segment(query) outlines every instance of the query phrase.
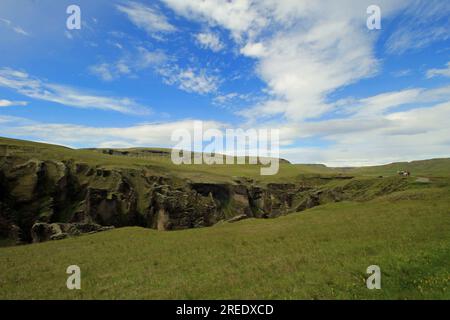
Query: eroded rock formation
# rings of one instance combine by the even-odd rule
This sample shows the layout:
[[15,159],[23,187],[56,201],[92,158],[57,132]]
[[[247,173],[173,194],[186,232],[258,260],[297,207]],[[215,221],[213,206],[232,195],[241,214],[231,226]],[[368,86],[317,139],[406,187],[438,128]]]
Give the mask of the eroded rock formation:
[[[367,190],[376,185],[377,181],[368,181],[365,185],[361,185],[347,177],[332,187],[327,187],[327,182],[319,177],[312,180],[300,180],[295,183],[280,183],[258,184],[246,178],[236,178],[234,182],[224,183],[207,183],[190,181],[167,176],[157,175],[144,167],[139,169],[98,166],[72,160],[61,161],[30,159],[13,155],[0,156],[0,238],[10,238],[23,242],[41,241],[81,233],[78,227],[91,225],[120,227],[125,226],[139,226],[161,230],[171,230],[211,226],[219,221],[249,217],[262,218],[272,218],[292,212],[298,212],[325,203],[358,198],[367,195],[360,190]],[[402,180],[397,178],[388,184],[389,192],[403,188]]]
[[89,223],[45,223],[37,222],[32,226],[31,231],[31,238],[34,243],[47,241],[50,240],[58,240],[66,238],[83,234],[90,234],[103,231],[105,231],[115,228],[112,226],[101,226],[97,224]]

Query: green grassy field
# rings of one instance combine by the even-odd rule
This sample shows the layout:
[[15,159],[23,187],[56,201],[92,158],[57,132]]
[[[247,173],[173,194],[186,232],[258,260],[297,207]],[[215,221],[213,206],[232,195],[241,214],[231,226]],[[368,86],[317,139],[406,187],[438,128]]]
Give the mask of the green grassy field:
[[[307,177],[314,182],[316,175],[325,189],[346,185],[346,191],[355,200],[328,204],[274,219],[250,219],[235,223],[222,222],[212,227],[180,231],[164,232],[135,227],[130,227],[57,241],[8,247],[5,239],[0,241],[0,299],[278,299],[450,299],[450,159],[440,159],[362,168],[339,169],[316,165],[300,165],[282,164],[278,176],[260,177],[258,166],[174,166],[165,156],[135,157],[105,155],[95,150],[77,150],[50,145],[0,138],[0,152],[9,152],[4,146],[18,148],[24,158],[63,160],[73,159],[102,167],[138,168],[142,166],[157,173],[186,179],[211,182],[230,181],[235,177],[246,177],[262,183],[273,181],[299,181]],[[366,270],[369,265],[379,265],[382,273],[382,290],[367,290],[365,282],[367,277]],[[68,290],[66,286],[66,267],[77,264],[81,268],[82,290]],[[396,177],[397,170],[410,170],[414,176],[407,179]],[[356,177],[350,181],[326,178],[347,175]],[[405,183],[403,191],[391,192],[390,187]],[[425,182],[416,180],[425,177]]]
[[[233,224],[225,223],[209,228],[172,232],[161,232],[139,228],[126,228],[59,241],[0,249],[0,299],[7,299],[118,299],[348,299],[450,299],[450,190],[446,188],[428,188],[399,192],[364,203],[344,202],[317,207],[303,212],[269,220],[247,220]],[[366,268],[374,264],[380,266],[382,273],[382,290],[368,290],[365,284]],[[82,289],[70,291],[66,287],[66,267],[73,264],[80,266],[82,274]]]

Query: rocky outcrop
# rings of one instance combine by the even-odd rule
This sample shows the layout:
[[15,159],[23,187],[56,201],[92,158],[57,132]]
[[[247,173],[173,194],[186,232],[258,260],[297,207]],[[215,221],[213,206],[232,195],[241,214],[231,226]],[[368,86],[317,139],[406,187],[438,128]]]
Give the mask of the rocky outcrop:
[[83,223],[35,223],[32,228],[31,231],[32,242],[35,243],[42,242],[50,240],[58,240],[63,239],[69,237],[78,236],[82,234],[90,234],[98,232],[110,230],[115,227],[109,226],[101,226],[97,224]]
[[[149,168],[110,167],[90,164],[73,160],[44,160],[31,158],[14,153],[0,156],[0,238],[12,238],[22,242],[37,242],[85,233],[82,226],[139,226],[161,230],[172,230],[210,226],[220,221],[230,220],[239,220],[246,217],[263,218],[271,218],[304,210],[325,203],[351,199],[355,200],[380,193],[392,192],[404,188],[404,179],[396,178],[378,187],[376,179],[363,182],[350,179],[316,177],[300,179],[294,183],[279,183],[259,184],[249,179],[236,177],[233,181],[225,183],[209,183],[190,181],[163,174],[157,174]],[[329,183],[337,180],[343,180],[338,183]]]
[[244,219],[248,219],[249,218],[248,216],[243,214],[244,215],[239,215],[232,218],[228,220],[227,221],[227,222],[232,223],[244,220]]

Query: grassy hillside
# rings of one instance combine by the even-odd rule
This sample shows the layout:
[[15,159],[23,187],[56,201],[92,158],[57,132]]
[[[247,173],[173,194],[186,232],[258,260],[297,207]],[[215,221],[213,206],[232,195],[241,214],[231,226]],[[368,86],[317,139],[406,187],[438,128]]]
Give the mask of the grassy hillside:
[[[429,188],[399,192],[364,203],[344,202],[317,207],[301,213],[268,220],[247,220],[233,224],[225,223],[209,228],[172,232],[161,232],[139,228],[126,228],[59,241],[0,249],[0,299],[78,298],[91,299],[95,298],[204,299],[208,298],[251,299],[322,299],[329,298],[450,299],[450,192],[448,188]],[[70,291],[65,287],[66,267],[72,264],[80,265],[82,272],[82,291]],[[365,286],[366,268],[372,264],[380,265],[382,272],[382,290],[369,291]]]
[[8,150],[13,151],[21,149],[20,154],[25,158],[32,158],[58,160],[65,160],[76,159],[77,161],[106,168],[110,167],[133,168],[144,167],[158,174],[170,174],[195,181],[219,182],[232,180],[233,177],[247,177],[263,182],[277,182],[298,179],[305,175],[327,175],[331,176],[342,175],[367,176],[393,176],[400,170],[410,170],[413,176],[444,177],[450,177],[450,159],[438,159],[400,163],[379,166],[355,168],[331,168],[321,165],[299,164],[289,164],[284,161],[280,162],[280,169],[277,175],[271,176],[260,176],[260,165],[175,165],[171,162],[168,149],[154,148],[143,148],[115,149],[122,152],[141,153],[146,150],[145,156],[136,156],[112,155],[102,152],[107,149],[72,149],[61,146],[0,137],[0,155],[7,154]]
[[[171,162],[170,155],[161,152],[170,152],[166,149],[154,148],[147,148],[115,149],[121,151],[127,151],[133,154],[140,150],[140,156],[128,156],[113,154],[103,153],[103,149],[73,149],[55,145],[5,138],[0,138],[0,156],[6,154],[13,153],[17,154],[17,150],[20,150],[20,155],[26,158],[47,159],[60,161],[75,159],[80,162],[105,168],[137,168],[144,167],[148,170],[152,171],[156,174],[167,174],[200,182],[229,182],[236,176],[252,178],[268,182],[273,181],[281,181],[287,179],[294,178],[301,174],[316,174],[325,173],[334,174],[335,170],[322,166],[300,165],[292,165],[283,161],[280,164],[280,170],[278,174],[274,176],[260,176],[260,165],[176,165]],[[159,152],[149,152],[142,156],[142,150],[153,151],[161,151]]]
[[[366,299],[450,299],[450,163],[450,159],[440,159],[362,168],[335,169],[319,165],[297,165],[282,163],[279,174],[275,176],[260,177],[258,165],[210,166],[204,165],[174,166],[163,149],[124,149],[119,152],[144,152],[146,156],[134,156],[106,153],[102,150],[78,150],[57,146],[10,139],[0,138],[0,167],[10,153],[24,162],[30,159],[73,160],[100,168],[115,168],[120,171],[129,168],[143,168],[158,175],[207,182],[228,182],[244,177],[263,184],[268,182],[295,183],[302,188],[312,184],[314,188],[309,191],[298,191],[300,196],[308,194],[318,201],[315,208],[273,219],[250,219],[235,223],[221,222],[212,227],[180,231],[162,232],[136,227],[119,228],[111,231],[57,241],[11,247],[1,247],[12,243],[0,240],[0,299],[41,299],[46,298],[67,299],[220,299],[335,299],[351,298]],[[71,291],[66,288],[66,267],[75,264],[82,269],[82,291]],[[365,284],[367,266],[380,265],[382,272],[382,290],[369,291]],[[412,178],[402,178],[397,176],[397,170],[411,170]],[[94,183],[104,181],[100,176]]]
[[396,172],[402,170],[406,170],[410,171],[414,175],[418,176],[439,177],[450,177],[450,159],[445,159],[435,159],[416,161],[406,162],[402,162],[394,163],[386,165],[369,167],[354,168],[346,170],[341,168],[341,170],[350,174],[363,175],[391,175]]

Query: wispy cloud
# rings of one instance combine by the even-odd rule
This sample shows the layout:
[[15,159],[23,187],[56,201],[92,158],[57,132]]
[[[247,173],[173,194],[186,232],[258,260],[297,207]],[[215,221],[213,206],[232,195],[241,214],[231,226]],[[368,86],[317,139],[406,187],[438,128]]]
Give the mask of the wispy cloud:
[[30,34],[21,27],[13,24],[10,20],[6,19],[0,18],[0,22],[1,22],[9,28],[18,34],[25,36],[29,36]]
[[235,112],[239,110],[243,105],[253,104],[257,101],[264,99],[264,97],[258,94],[252,93],[240,93],[236,92],[224,93],[219,92],[215,94],[212,100],[212,104],[217,107],[230,111]]
[[215,70],[211,71],[206,68],[198,66],[181,66],[177,64],[178,58],[173,56],[168,56],[163,50],[155,50],[151,51],[141,45],[134,49],[125,51],[120,59],[113,62],[103,62],[89,67],[88,71],[92,74],[107,82],[119,79],[124,76],[135,78],[141,75],[141,71],[150,70],[161,76],[162,82],[168,85],[175,86],[181,90],[192,93],[204,95],[216,92],[219,86],[221,81]]
[[[277,124],[272,125],[280,130],[281,156],[296,162],[311,163],[321,162],[333,166],[348,166],[371,165],[396,161],[405,161],[438,157],[448,157],[450,148],[450,128],[447,123],[450,116],[450,86],[433,89],[412,89],[389,92],[355,101],[364,108],[354,110],[348,119],[335,119],[313,122]],[[98,127],[60,123],[44,123],[22,118],[0,115],[0,135],[25,138],[73,146],[127,147],[132,146],[150,146],[173,147],[170,137],[173,131],[181,128],[192,131],[194,120],[183,120],[170,122],[138,124],[126,127]],[[301,137],[319,137],[329,142],[330,146],[326,148],[314,147],[291,147],[292,142]],[[204,129],[215,128],[222,130],[229,127],[226,124],[214,121],[204,121]],[[415,100],[424,105],[407,110],[399,111],[394,108],[410,103]],[[270,124],[261,124],[261,126],[271,128]],[[367,107],[373,112],[365,111]]]
[[163,80],[166,84],[171,85],[176,85],[180,89],[187,92],[192,92],[202,94],[214,93],[218,88],[220,80],[217,76],[208,74],[208,72],[204,69],[196,70],[198,69],[190,68],[183,69],[175,65],[176,66],[165,66],[157,70],[163,76]]
[[446,68],[438,69],[431,69],[427,70],[426,74],[427,78],[432,78],[437,76],[450,77],[450,62],[448,62],[446,66]]
[[450,156],[450,128],[447,120],[450,116],[450,85],[433,89],[424,89],[418,88],[389,92],[353,101],[352,105],[346,107],[349,112],[348,117],[318,121],[310,121],[298,123],[293,122],[280,124],[280,136],[283,141],[293,141],[308,138],[320,139],[327,142],[328,147],[287,147],[280,153],[292,161],[303,162],[320,162],[335,166],[354,166],[379,164],[397,161],[405,161]]
[[[218,0],[205,1],[185,0],[162,0],[178,14],[190,19],[194,19],[205,23],[210,27],[221,26],[230,32],[242,55],[256,60],[256,73],[267,86],[268,99],[248,109],[243,110],[238,114],[245,116],[251,121],[256,121],[260,118],[282,117],[299,120],[318,117],[331,110],[333,106],[327,103],[327,95],[340,88],[378,73],[379,64],[374,51],[376,35],[369,35],[363,24],[367,7],[372,3],[368,1],[346,1],[346,5],[330,2],[325,5],[316,1],[279,1],[275,0],[257,1],[236,1],[224,3]],[[383,9],[383,16],[387,17],[400,8],[403,1],[384,1],[378,3]]]
[[[350,166],[371,165],[399,161],[406,161],[438,157],[448,157],[450,148],[450,128],[447,123],[450,116],[450,102],[435,102],[438,97],[445,100],[444,91],[450,96],[450,88],[444,87],[439,89],[427,90],[419,90],[418,100],[426,102],[435,101],[434,105],[417,107],[411,110],[384,112],[387,110],[411,101],[412,93],[408,91],[387,93],[382,96],[375,96],[364,99],[365,104],[372,104],[376,101],[386,104],[378,108],[376,113],[364,114],[356,113],[348,119],[335,119],[316,122],[292,123],[283,125],[277,124],[273,126],[280,130],[281,156],[296,162],[307,163],[323,163],[333,166]],[[146,123],[123,127],[97,127],[59,123],[44,123],[21,118],[0,115],[0,135],[25,138],[73,146],[92,147],[96,146],[109,147],[150,146],[173,147],[170,137],[173,131],[181,128],[190,131],[193,127],[193,120],[184,120],[160,123]],[[328,148],[314,147],[291,147],[291,142],[301,137],[310,137],[317,136],[329,142]],[[226,124],[214,121],[204,121],[204,129],[215,128],[221,130],[228,128]],[[261,124],[262,127],[271,128],[266,124]]]
[[[401,161],[407,161],[450,156],[450,128],[447,120],[450,116],[450,102],[445,102],[429,107],[424,107],[382,115],[376,118],[356,118],[341,120],[333,120],[317,123],[313,123],[303,126],[303,130],[320,132],[330,145],[326,148],[315,147],[287,148],[281,151],[281,156],[296,162],[311,163],[323,163],[333,166],[350,166],[373,165]],[[302,134],[297,133],[297,137]]]
[[13,29],[16,33],[21,34],[27,36],[29,36],[29,33],[25,31],[25,30],[20,27],[13,27]]
[[410,69],[402,69],[404,70],[400,70],[391,72],[391,76],[392,74],[393,76],[398,78],[403,77],[409,76],[414,72]]
[[438,41],[444,41],[450,39],[450,30],[448,26],[450,25],[450,2],[446,1],[432,0],[427,1],[416,1],[409,3],[405,10],[403,19],[399,21],[399,27],[390,36],[386,43],[386,49],[389,54],[402,54],[410,50],[415,50],[424,48]]
[[220,94],[215,97],[214,96],[213,103],[219,105],[224,105],[236,99],[244,99],[245,97],[246,96],[233,92],[232,93],[224,94]]
[[124,61],[119,61],[113,64],[103,63],[95,65],[89,67],[89,72],[97,76],[105,81],[112,81],[123,75],[127,75],[131,73],[130,68]]
[[139,28],[144,30],[151,36],[157,36],[162,33],[173,32],[177,30],[173,25],[169,23],[167,19],[159,10],[156,6],[147,6],[143,4],[136,2],[129,1],[115,6],[121,12],[127,15],[130,21]]
[[[72,146],[95,147],[113,147],[146,146],[173,147],[174,142],[171,141],[171,136],[174,131],[178,129],[184,129],[193,132],[194,126],[194,120],[182,120],[170,122],[156,123],[148,123],[138,124],[126,127],[97,127],[80,125],[76,125],[65,123],[45,123],[22,118],[6,116],[0,115],[0,121],[3,125],[0,128],[0,135],[27,138]],[[203,124],[204,129],[217,128],[223,128],[224,124],[214,121],[204,121]]]
[[165,53],[159,50],[155,51],[150,51],[143,47],[137,47],[135,51],[131,53],[129,52],[125,53],[121,58],[114,62],[110,63],[105,62],[88,67],[90,73],[95,75],[105,81],[112,81],[124,76],[130,76],[137,77],[136,73],[151,67],[156,67],[162,64],[168,59]]
[[25,96],[32,98],[56,103],[68,106],[80,108],[90,108],[106,110],[111,110],[123,113],[136,114],[144,114],[149,113],[149,109],[139,104],[132,99],[128,98],[110,97],[92,94],[85,91],[68,86],[57,84],[49,83],[40,79],[33,77],[22,71],[6,68],[0,69],[0,86],[10,88]]
[[200,47],[211,50],[214,52],[218,52],[224,49],[224,45],[221,41],[219,36],[216,34],[212,32],[204,32],[200,33],[195,36],[196,40]]
[[28,105],[28,102],[24,101],[13,101],[4,99],[0,99],[0,107],[20,106],[24,106]]
[[256,32],[268,24],[266,15],[262,14],[258,10],[250,1],[233,1],[211,0],[207,1],[185,0],[161,0],[167,5],[181,15],[189,19],[195,19],[213,25],[219,25],[231,31],[232,35],[236,41],[240,41],[244,34]]

